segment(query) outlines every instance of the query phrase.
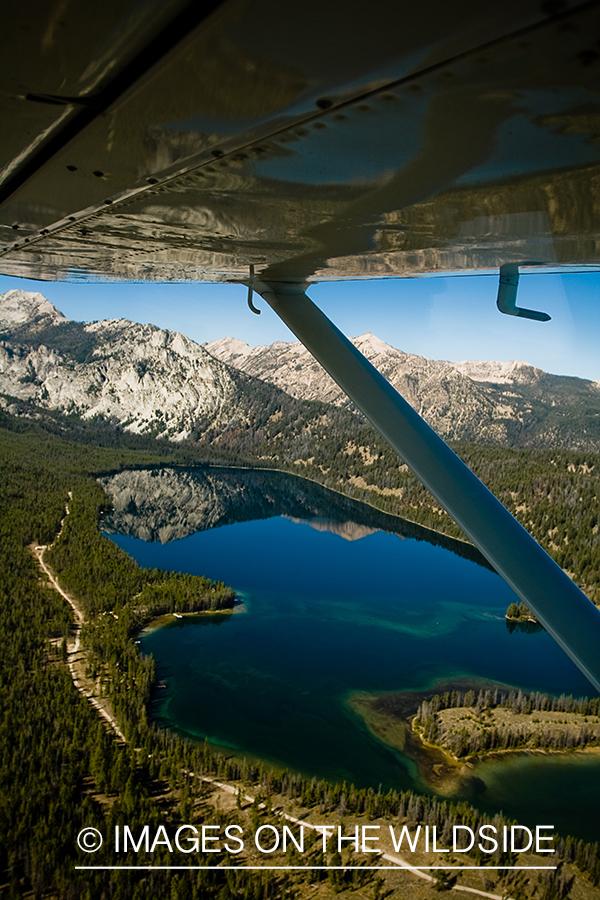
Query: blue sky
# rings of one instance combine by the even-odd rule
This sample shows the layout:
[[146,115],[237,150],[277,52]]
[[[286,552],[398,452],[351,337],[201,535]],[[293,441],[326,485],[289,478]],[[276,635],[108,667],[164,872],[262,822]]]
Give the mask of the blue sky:
[[[494,359],[499,360],[522,359],[550,372],[600,380],[600,273],[526,274],[521,275],[518,305],[550,312],[552,322],[542,323],[500,315],[496,309],[497,275],[477,275],[321,283],[311,287],[308,294],[348,336],[371,332],[397,348],[437,359]],[[0,276],[0,293],[16,288],[41,292],[69,318],[86,321],[107,318],[125,318],[183,332],[200,343],[231,335],[254,346],[278,340],[291,341],[294,337],[259,297],[254,301],[263,311],[260,317],[252,314],[246,304],[246,289],[237,285],[135,283],[75,283],[41,282]]]

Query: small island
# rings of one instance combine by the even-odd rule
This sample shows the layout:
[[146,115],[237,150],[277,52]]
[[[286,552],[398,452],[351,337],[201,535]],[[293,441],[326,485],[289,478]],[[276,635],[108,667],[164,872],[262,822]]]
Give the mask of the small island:
[[528,622],[538,624],[538,620],[526,605],[524,602],[517,603],[513,602],[509,606],[505,615],[506,619],[512,622]]

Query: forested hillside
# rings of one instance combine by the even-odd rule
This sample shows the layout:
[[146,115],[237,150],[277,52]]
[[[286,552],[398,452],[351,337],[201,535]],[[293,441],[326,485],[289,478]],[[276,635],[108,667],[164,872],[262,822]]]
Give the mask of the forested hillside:
[[[106,834],[117,824],[158,826],[161,822],[234,822],[240,811],[220,812],[204,796],[198,772],[254,785],[254,791],[325,811],[342,809],[357,815],[398,817],[399,822],[436,822],[442,830],[457,822],[472,824],[486,820],[465,804],[458,806],[392,792],[386,794],[305,780],[299,776],[217,759],[207,750],[166,734],[147,721],[146,706],[153,678],[152,665],[138,654],[131,639],[141,620],[159,610],[228,605],[230,595],[225,587],[204,580],[139,569],[124,553],[99,535],[98,516],[107,501],[94,477],[97,473],[169,461],[164,453],[69,443],[21,420],[11,420],[16,430],[0,429],[1,468],[0,505],[0,639],[3,649],[0,665],[0,889],[12,897],[43,895],[68,898],[253,898],[291,896],[303,886],[303,872],[287,880],[272,873],[200,872],[187,877],[158,872],[74,872],[74,866],[82,862],[75,843],[80,828],[92,825]],[[76,595],[87,611],[84,635],[92,677],[99,677],[126,736],[132,739],[125,745],[116,742],[87,700],[76,690],[65,662],[65,643],[72,618],[68,604],[43,581],[29,545],[53,543],[70,493],[69,514],[59,540],[47,556],[59,577]],[[489,457],[486,472],[501,485],[519,471],[519,486],[559,502],[564,514],[584,472],[576,455],[557,457],[527,474],[527,456]],[[595,881],[600,876],[597,847],[567,840],[558,849]],[[565,896],[573,880],[549,881],[543,897]],[[336,875],[335,890],[364,883]],[[255,821],[269,821],[271,800],[262,811],[254,810]],[[173,858],[156,851],[146,862],[174,862]],[[397,500],[399,495],[374,492],[373,499]],[[104,849],[93,860],[98,863],[111,861]],[[201,853],[193,859],[198,866],[208,861]],[[336,862],[334,850],[320,861]],[[549,486],[543,478],[546,472],[554,478]],[[588,468],[596,463],[586,456]]]
[[[35,431],[23,434],[0,430],[0,639],[3,649],[0,666],[0,895],[9,897],[112,898],[205,898],[231,896],[258,898],[279,896],[278,878],[270,873],[216,872],[200,871],[187,878],[162,872],[76,872],[74,867],[90,861],[76,847],[79,830],[92,825],[106,835],[118,824],[159,826],[190,821],[199,785],[191,796],[185,771],[219,771],[220,763],[207,752],[145,726],[145,705],[153,678],[151,661],[140,657],[131,641],[131,629],[154,608],[185,608],[190,589],[207,597],[210,604],[230,599],[227,589],[204,580],[140,569],[98,532],[98,511],[105,498],[90,473],[100,469],[153,461],[151,456],[71,445]],[[105,682],[126,733],[136,735],[138,742],[118,743],[86,699],[77,691],[65,662],[64,640],[71,626],[72,612],[61,596],[42,581],[30,544],[51,543],[61,523],[69,490],[73,495],[72,529],[66,527],[54,561],[86,600],[90,618],[88,638],[92,655],[111,677]],[[91,622],[108,618],[98,611],[105,606],[122,611],[122,619],[109,617],[114,627],[94,630]],[[204,801],[193,820],[230,821]],[[170,864],[174,860],[159,849],[146,862],[153,865]],[[93,858],[99,865],[112,861],[103,850]],[[193,861],[202,866],[202,854]]]
[[[453,537],[465,537],[380,436],[360,416],[330,403],[297,399],[277,387],[216,360],[185,336],[120,320],[85,324],[69,321],[40,295],[13,291],[4,296],[0,361],[0,380],[10,395],[0,396],[0,420],[9,428],[26,428],[32,420],[49,432],[90,444],[144,451],[156,459],[193,465],[203,460],[274,468],[294,472],[374,506]],[[600,541],[597,511],[600,506],[600,454],[587,450],[552,449],[518,450],[478,442],[486,435],[481,431],[475,443],[455,443],[453,448],[593,600],[600,601]],[[594,400],[600,389],[586,381],[584,393],[575,397],[576,379],[557,379],[525,365],[492,374],[493,364],[464,364],[454,372],[480,389],[491,377],[498,377],[497,391],[518,384],[528,403],[545,402],[547,422],[555,422],[549,432],[564,447],[567,431],[573,436],[566,444],[594,446],[592,425],[600,416]],[[386,366],[407,356],[372,338],[373,348]],[[418,357],[422,377],[432,375],[423,357]],[[560,388],[560,401],[548,397]]]
[[[345,410],[321,402],[297,400],[273,386],[232,370],[238,398],[237,412],[226,426],[201,422],[189,440],[174,444],[147,435],[135,435],[101,419],[84,420],[74,414],[67,416],[25,405],[16,416],[0,410],[0,424],[16,430],[29,428],[32,415],[44,432],[75,439],[85,445],[143,451],[154,460],[195,466],[200,461],[274,468],[298,474],[371,505],[452,537],[466,539],[459,528],[371,426]],[[521,450],[455,442],[450,445],[594,602],[600,601],[600,454],[589,451],[547,450]]]
[[[466,539],[459,528],[371,426],[328,404],[295,400],[266,384],[262,388],[239,372],[241,395],[248,415],[220,431],[210,428],[198,439],[197,450],[233,464],[265,465],[292,471],[386,511],[451,536]],[[562,450],[523,450],[453,442],[451,447],[593,600],[600,601],[600,453]]]
[[[444,439],[477,442],[501,446],[600,450],[600,384],[580,378],[552,375],[524,362],[459,362],[439,361],[400,351],[369,333],[350,340],[402,396]],[[298,399],[319,400],[348,409],[355,409],[350,399],[322,368],[302,344],[278,341],[271,345],[252,348],[236,338],[223,338],[203,345],[214,357],[248,374],[281,388]]]

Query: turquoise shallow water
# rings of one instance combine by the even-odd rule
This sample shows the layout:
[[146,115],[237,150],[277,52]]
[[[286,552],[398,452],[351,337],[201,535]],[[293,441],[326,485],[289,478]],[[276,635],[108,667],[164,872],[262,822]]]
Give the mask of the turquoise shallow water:
[[[275,516],[202,531],[164,545],[121,534],[111,537],[141,564],[202,574],[230,583],[245,602],[247,613],[177,621],[142,638],[143,652],[153,653],[166,688],[158,690],[153,713],[163,724],[187,735],[321,777],[367,785],[402,788],[419,787],[413,763],[374,739],[343,701],[354,690],[373,692],[428,688],[437,681],[487,680],[531,689],[589,695],[591,689],[582,675],[546,633],[509,633],[503,615],[514,594],[494,572],[439,546],[379,531],[351,541],[298,520]],[[482,769],[487,789],[476,801],[480,807],[513,815],[523,822],[550,824],[588,838],[600,836],[595,812],[600,806],[600,757],[577,760],[518,758]]]

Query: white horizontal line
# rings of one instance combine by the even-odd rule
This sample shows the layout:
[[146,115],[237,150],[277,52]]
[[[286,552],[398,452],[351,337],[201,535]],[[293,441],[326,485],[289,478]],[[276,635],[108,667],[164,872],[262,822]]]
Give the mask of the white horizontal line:
[[416,869],[421,870],[555,870],[558,866],[420,866],[416,865],[406,866],[397,865],[381,866],[377,865],[373,866],[360,865],[356,866],[349,865],[333,866],[265,866],[261,865],[253,866],[217,865],[189,866],[118,865],[114,866],[89,865],[87,866],[75,866],[75,870],[199,870],[203,869],[212,870],[398,870],[405,869],[409,871]]

